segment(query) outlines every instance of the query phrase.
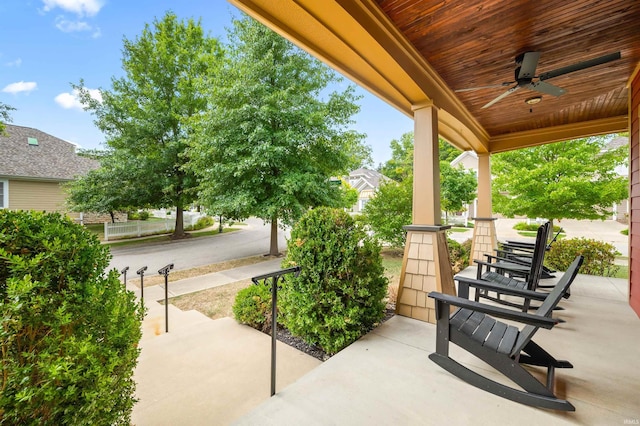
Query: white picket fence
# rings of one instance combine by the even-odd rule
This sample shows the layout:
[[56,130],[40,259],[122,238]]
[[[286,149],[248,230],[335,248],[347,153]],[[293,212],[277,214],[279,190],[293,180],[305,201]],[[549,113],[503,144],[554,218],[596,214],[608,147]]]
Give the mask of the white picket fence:
[[[173,232],[175,225],[175,218],[166,218],[162,220],[140,221],[133,221],[113,223],[104,222],[104,241],[108,241],[112,239],[127,237],[138,237],[152,234]],[[183,222],[185,228],[192,227],[202,215],[198,214],[190,214],[184,211]]]

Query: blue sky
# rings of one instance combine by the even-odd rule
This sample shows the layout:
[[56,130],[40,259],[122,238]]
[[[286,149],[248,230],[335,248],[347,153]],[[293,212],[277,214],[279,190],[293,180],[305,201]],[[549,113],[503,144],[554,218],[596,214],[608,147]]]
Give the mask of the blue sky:
[[[13,124],[36,128],[86,148],[100,148],[105,138],[93,123],[92,115],[82,110],[73,93],[71,85],[83,79],[88,89],[110,88],[111,76],[122,76],[121,53],[123,37],[133,39],[140,34],[145,24],[163,16],[170,9],[183,19],[193,18],[200,19],[203,27],[212,36],[223,39],[233,16],[239,16],[240,12],[224,0],[1,0],[0,4],[2,23],[0,30],[0,101],[17,109],[11,113]],[[367,134],[366,143],[372,147],[374,164],[388,160],[391,154],[389,146],[390,141],[413,129],[412,120],[359,87],[356,92],[364,97],[360,101],[361,111],[355,118],[355,130]]]

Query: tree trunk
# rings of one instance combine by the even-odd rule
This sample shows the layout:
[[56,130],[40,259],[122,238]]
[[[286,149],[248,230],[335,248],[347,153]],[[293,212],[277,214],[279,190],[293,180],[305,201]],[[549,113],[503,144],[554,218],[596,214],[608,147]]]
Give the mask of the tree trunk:
[[271,230],[270,245],[270,249],[269,256],[279,256],[278,243],[278,229],[277,216],[273,216],[271,220]]
[[115,213],[112,211],[109,212],[109,213],[111,217],[112,223],[115,223]]
[[183,208],[180,202],[176,207],[176,220],[175,225],[174,232],[171,239],[177,239],[184,238],[185,236],[183,220]]

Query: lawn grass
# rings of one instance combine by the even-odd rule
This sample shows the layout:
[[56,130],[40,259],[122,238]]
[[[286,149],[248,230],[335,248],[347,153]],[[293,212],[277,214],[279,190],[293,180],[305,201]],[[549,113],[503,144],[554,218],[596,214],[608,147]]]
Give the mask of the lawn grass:
[[[104,242],[102,243],[108,245],[111,247],[120,247],[140,244],[144,244],[168,241],[172,241],[171,235],[165,234],[141,239],[136,238],[132,239]],[[220,234],[216,228],[212,230],[199,232],[191,231],[192,232],[187,231],[189,238],[197,238],[209,236],[214,236]],[[234,232],[240,230],[237,228],[224,228],[222,233]]]
[[[168,278],[169,282],[172,282],[188,278],[190,278],[231,269],[263,262],[268,260],[272,260],[274,258],[267,256],[259,255],[249,257],[231,260],[197,267],[193,268],[173,271],[169,274]],[[145,277],[144,282],[145,287],[147,287],[164,283],[164,276],[158,275]],[[133,281],[135,285],[139,285],[139,281]],[[131,280],[126,281],[131,282]]]
[[453,227],[448,230],[448,231],[452,232],[463,233],[468,231],[473,229],[472,228],[454,227]]
[[[243,280],[237,282],[171,298],[169,300],[170,303],[182,310],[196,310],[213,319],[217,319],[225,317],[233,317],[232,307],[237,293],[242,289],[252,285],[251,280]],[[382,255],[385,274],[389,279],[389,298],[394,304],[400,277],[403,252],[399,250],[384,250]],[[177,274],[183,271],[178,271],[170,274],[170,278],[175,279],[180,279]],[[164,277],[159,276],[151,278],[156,278],[156,284],[163,282]],[[238,267],[240,265],[233,266],[231,262],[225,262],[227,269],[234,267]],[[260,256],[251,258],[247,258],[247,261],[256,260]],[[145,279],[145,287],[152,284]],[[223,264],[215,264],[222,268]],[[270,259],[267,257],[262,257],[266,260]]]

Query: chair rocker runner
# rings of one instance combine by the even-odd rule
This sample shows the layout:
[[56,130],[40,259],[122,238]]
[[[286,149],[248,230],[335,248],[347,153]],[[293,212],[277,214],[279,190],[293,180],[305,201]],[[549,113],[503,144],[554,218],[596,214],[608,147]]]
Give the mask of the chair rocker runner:
[[[576,411],[570,402],[560,399],[554,394],[555,368],[574,368],[570,362],[556,359],[534,342],[532,338],[540,327],[551,329],[558,321],[550,317],[553,310],[574,279],[583,260],[582,256],[578,256],[540,307],[534,314],[519,312],[436,292],[429,293],[429,297],[435,299],[437,324],[436,351],[429,355],[430,359],[449,372],[471,385],[513,401],[532,406],[563,411]],[[502,384],[483,376],[452,359],[449,355],[449,342],[459,346],[488,364],[520,387],[519,389]],[[525,364],[547,368],[546,383],[542,383],[520,364]],[[491,317],[496,317],[525,324],[520,328],[499,321]],[[452,305],[459,307],[450,315]]]

